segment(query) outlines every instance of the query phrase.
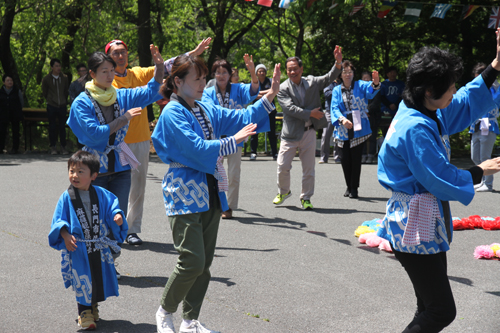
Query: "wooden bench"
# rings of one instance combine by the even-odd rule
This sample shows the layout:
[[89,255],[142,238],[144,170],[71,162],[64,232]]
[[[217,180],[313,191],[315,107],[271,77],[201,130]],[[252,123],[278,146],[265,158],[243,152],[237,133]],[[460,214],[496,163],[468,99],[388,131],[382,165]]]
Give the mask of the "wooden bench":
[[[33,150],[32,149],[32,132],[31,128],[33,125],[37,126],[41,126],[48,127],[48,114],[46,108],[23,108],[22,110],[24,118],[23,123],[23,128],[25,143],[25,151],[27,151],[28,137],[29,135],[29,151]],[[69,128],[66,124],[67,130]]]

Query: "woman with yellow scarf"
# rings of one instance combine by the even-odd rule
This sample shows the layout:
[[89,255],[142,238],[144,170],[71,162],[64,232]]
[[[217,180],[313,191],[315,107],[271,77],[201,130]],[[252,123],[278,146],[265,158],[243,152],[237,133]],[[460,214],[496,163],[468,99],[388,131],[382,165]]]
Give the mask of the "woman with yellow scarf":
[[91,184],[105,188],[118,197],[120,208],[127,214],[128,199],[131,181],[131,170],[138,166],[137,160],[124,141],[130,119],[139,115],[144,107],[162,98],[158,92],[163,79],[164,67],[163,59],[156,46],[151,45],[150,49],[156,66],[154,78],[144,87],[133,89],[115,89],[112,85],[115,74],[114,68],[116,64],[111,57],[101,52],[96,52],[91,55],[88,62],[89,76],[92,80],[86,83],[85,90],[73,102],[67,123],[77,137],[79,142],[84,145],[83,150],[98,156],[100,163],[99,177]]

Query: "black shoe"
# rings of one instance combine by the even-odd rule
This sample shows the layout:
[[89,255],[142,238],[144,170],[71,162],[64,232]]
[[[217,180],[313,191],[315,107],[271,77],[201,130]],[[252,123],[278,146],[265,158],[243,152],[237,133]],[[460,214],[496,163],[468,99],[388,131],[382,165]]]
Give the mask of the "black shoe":
[[130,233],[126,238],[127,243],[131,245],[141,245],[143,242],[136,233]]
[[350,192],[351,192],[349,188],[347,188],[346,191],[343,196],[345,197],[349,197],[350,196]]
[[359,190],[356,189],[352,190],[350,194],[349,193],[349,198],[358,198],[358,191]]
[[121,274],[116,270],[116,266],[115,268],[116,276],[117,280],[120,280],[121,276]]

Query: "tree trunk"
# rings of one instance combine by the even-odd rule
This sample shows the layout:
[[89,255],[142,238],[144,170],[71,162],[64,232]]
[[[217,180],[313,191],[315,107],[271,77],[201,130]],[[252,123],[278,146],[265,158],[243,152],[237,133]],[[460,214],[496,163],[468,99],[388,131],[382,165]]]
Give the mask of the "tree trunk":
[[75,1],[75,6],[71,7],[65,18],[68,22],[67,29],[67,34],[71,39],[67,40],[63,48],[63,51],[61,59],[63,72],[67,75],[70,82],[72,81],[72,75],[71,66],[70,55],[74,48],[74,38],[77,32],[80,27],[80,22],[82,15],[83,9],[83,5],[82,0]]
[[13,79],[14,83],[19,89],[23,90],[16,63],[12,53],[10,41],[14,19],[16,13],[15,9],[16,5],[16,0],[5,0],[5,14],[3,18],[0,35],[0,62],[2,66],[5,73],[11,75]]
[[138,6],[138,45],[139,65],[142,67],[148,67],[152,65],[152,58],[150,50],[150,44],[152,44],[151,19],[151,7],[150,0],[137,0]]

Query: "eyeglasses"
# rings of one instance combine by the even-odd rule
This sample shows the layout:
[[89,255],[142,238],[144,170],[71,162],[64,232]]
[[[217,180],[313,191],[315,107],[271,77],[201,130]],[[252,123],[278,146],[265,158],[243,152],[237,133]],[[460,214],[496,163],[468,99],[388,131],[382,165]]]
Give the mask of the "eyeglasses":
[[353,75],[354,72],[350,71],[349,72],[345,71],[343,72],[342,73],[342,74],[349,75]]
[[119,57],[120,55],[122,56],[126,56],[127,54],[127,50],[123,50],[121,51],[116,51],[111,53],[110,55],[114,57]]
[[226,76],[230,74],[227,72],[222,72],[224,73],[218,72],[217,73],[216,71],[215,76]]

